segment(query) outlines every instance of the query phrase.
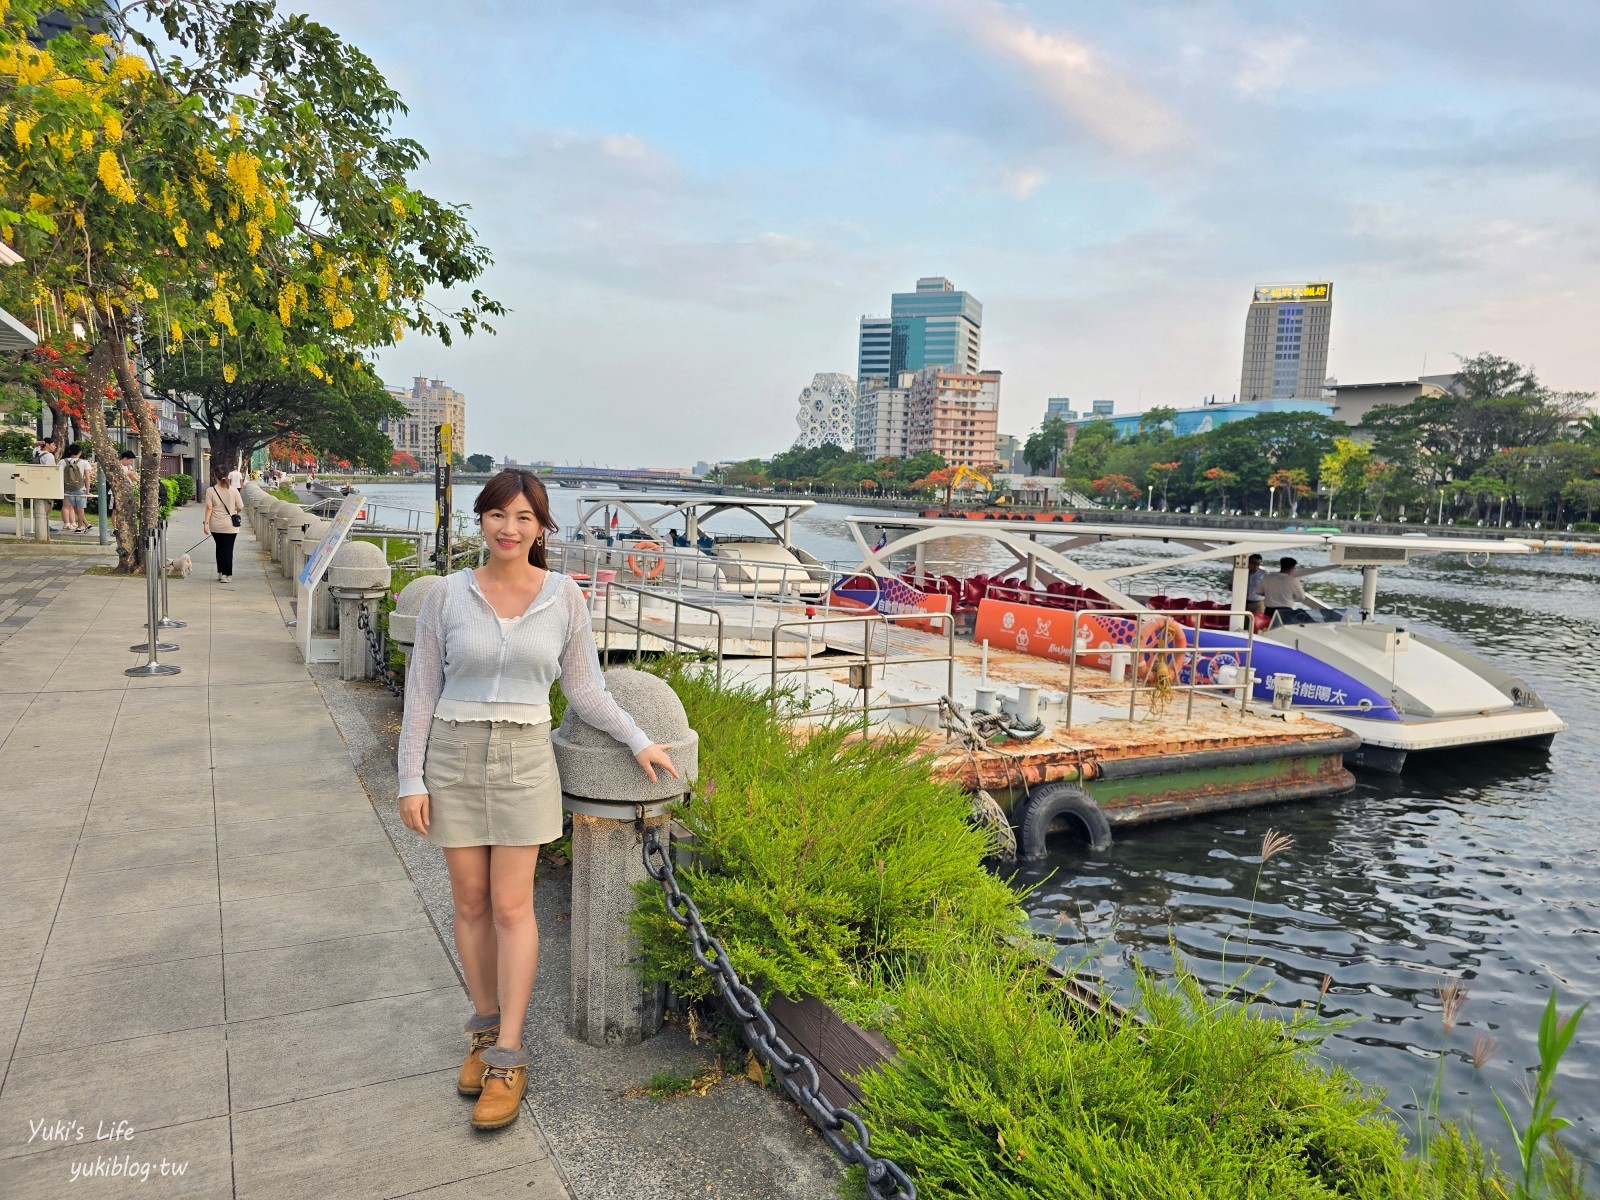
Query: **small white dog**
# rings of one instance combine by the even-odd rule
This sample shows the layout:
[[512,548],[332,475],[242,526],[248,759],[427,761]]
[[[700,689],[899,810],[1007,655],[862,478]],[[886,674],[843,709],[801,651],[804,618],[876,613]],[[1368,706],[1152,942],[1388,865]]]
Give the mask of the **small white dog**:
[[167,573],[169,578],[188,578],[192,571],[192,560],[190,555],[186,553],[174,559],[169,560],[167,564]]

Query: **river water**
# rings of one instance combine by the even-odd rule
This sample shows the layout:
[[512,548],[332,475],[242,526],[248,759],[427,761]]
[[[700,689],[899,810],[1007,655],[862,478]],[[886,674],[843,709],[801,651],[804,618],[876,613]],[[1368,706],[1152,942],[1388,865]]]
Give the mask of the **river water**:
[[[1084,962],[1116,988],[1128,988],[1134,963],[1169,972],[1174,948],[1192,972],[1216,988],[1248,969],[1247,988],[1283,1008],[1314,1002],[1324,974],[1334,977],[1322,1011],[1352,1023],[1326,1042],[1325,1054],[1388,1092],[1391,1105],[1408,1115],[1432,1087],[1441,1044],[1448,1047],[1443,1113],[1474,1118],[1481,1135],[1505,1156],[1511,1148],[1490,1091],[1523,1113],[1522,1085],[1537,1062],[1537,1025],[1552,988],[1564,1010],[1600,996],[1600,743],[1600,557],[1498,557],[1475,569],[1453,555],[1423,559],[1380,575],[1380,615],[1464,646],[1526,679],[1571,726],[1548,753],[1487,751],[1417,759],[1400,778],[1360,776],[1356,790],[1341,797],[1119,831],[1111,849],[1100,856],[1064,847],[1050,862],[1017,872],[1036,931],[1056,941],[1063,962]],[[1600,1162],[1600,1014],[1589,1014],[1557,1077],[1572,1144],[1591,1163]],[[796,523],[796,543],[825,560],[843,562],[853,556],[844,507],[818,504]],[[1224,570],[1177,568],[1157,578],[1174,594],[1227,599]],[[981,539],[962,537],[929,550],[958,574],[996,565]],[[1447,976],[1460,976],[1469,992],[1458,1026],[1445,1042],[1437,990]],[[1333,604],[1355,604],[1359,574],[1335,570],[1309,580],[1310,590]],[[1083,552],[1086,563],[1132,562],[1180,547],[1147,547]],[[379,485],[370,494],[431,508],[431,487]],[[1269,827],[1293,836],[1293,848],[1259,867],[1260,843]],[[551,489],[557,520],[572,523],[578,491]],[[1495,1039],[1488,1061],[1476,1070],[1468,1058],[1477,1033]],[[467,508],[476,489],[460,488],[456,505]]]

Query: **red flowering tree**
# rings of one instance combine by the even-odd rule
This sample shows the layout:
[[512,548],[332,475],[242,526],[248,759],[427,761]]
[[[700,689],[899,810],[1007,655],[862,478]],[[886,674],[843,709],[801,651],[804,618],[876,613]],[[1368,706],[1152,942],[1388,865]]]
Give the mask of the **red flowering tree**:
[[391,457],[391,467],[414,473],[420,469],[420,465],[417,459],[407,451],[396,451]]
[[1126,475],[1113,473],[1092,481],[1091,488],[1097,496],[1113,500],[1129,501],[1137,497],[1140,489],[1136,483]]

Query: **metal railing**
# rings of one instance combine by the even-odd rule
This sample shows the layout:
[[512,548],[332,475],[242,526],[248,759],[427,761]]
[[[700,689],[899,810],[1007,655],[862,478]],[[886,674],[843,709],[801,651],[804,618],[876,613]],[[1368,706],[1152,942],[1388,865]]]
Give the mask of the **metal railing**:
[[[614,623],[635,633],[634,662],[640,661],[643,654],[643,640],[647,636],[666,642],[672,650],[700,654],[706,647],[685,640],[681,635],[683,609],[710,614],[716,628],[714,657],[716,680],[718,686],[722,683],[725,631],[723,614],[714,607],[696,603],[634,585],[606,582],[602,622],[602,660],[609,656],[611,645],[610,634]],[[673,611],[671,636],[644,627],[644,602],[647,597],[655,602],[669,604]],[[632,622],[612,613],[612,596],[617,590],[637,596],[636,620]],[[603,585],[591,582],[591,605],[593,598],[593,589]]]
[[[875,670],[885,675],[889,667],[944,662],[946,666],[945,696],[954,691],[955,651],[955,625],[952,613],[922,613],[892,614],[864,612],[847,616],[809,616],[775,622],[769,633],[769,700],[775,707],[785,692],[779,692],[779,675],[805,675],[817,671],[848,670],[851,685],[861,692],[861,704],[835,705],[818,711],[804,706],[793,715],[817,719],[860,712],[864,729],[870,725],[870,713],[916,708],[937,708],[940,700],[871,702]],[[918,654],[892,655],[890,633],[897,624],[904,625],[914,621],[943,624],[946,652],[941,655]],[[859,625],[862,631],[862,652],[858,655],[830,655],[823,660],[813,659],[811,633],[820,627]],[[806,629],[807,643],[805,658],[797,665],[779,667],[778,643],[783,629]],[[873,655],[873,631],[883,631],[883,654]],[[824,635],[822,650],[831,650]]]
[[[1070,617],[1070,630],[1064,728],[1072,728],[1080,658],[1110,659],[1112,681],[1108,689],[1084,688],[1085,699],[1115,688],[1120,699],[1119,662],[1126,671],[1129,722],[1136,720],[1141,693],[1152,712],[1162,710],[1174,695],[1185,696],[1185,721],[1192,720],[1196,694],[1237,701],[1241,721],[1249,710],[1256,680],[1254,668],[1255,630],[1252,614],[1211,609],[1100,609],[1062,614]],[[1079,637],[1081,624],[1106,618],[1132,621],[1131,641],[1108,647],[1088,645]],[[1220,656],[1235,660],[1223,665],[1235,671],[1233,679],[1201,681],[1201,666],[1209,659],[1214,666]],[[1230,624],[1242,617],[1245,629],[1236,631],[1202,627],[1202,619],[1227,619]],[[1205,645],[1206,634],[1244,637],[1244,646]],[[1173,644],[1173,624],[1182,630],[1183,644]]]

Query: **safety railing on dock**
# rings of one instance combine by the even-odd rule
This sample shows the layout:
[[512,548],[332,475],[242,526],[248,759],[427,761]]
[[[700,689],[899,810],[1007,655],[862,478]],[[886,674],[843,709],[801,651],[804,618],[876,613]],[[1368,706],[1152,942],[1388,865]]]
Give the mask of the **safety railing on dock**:
[[[937,708],[940,700],[871,702],[875,672],[884,677],[889,667],[943,662],[946,666],[945,696],[953,694],[955,666],[954,617],[947,613],[888,614],[865,611],[851,615],[814,615],[776,621],[770,630],[769,667],[769,698],[775,706],[784,694],[779,687],[780,676],[807,675],[816,671],[848,671],[849,685],[861,692],[861,704],[836,705],[820,710],[801,704],[794,715],[815,718],[860,714],[864,730],[870,726],[871,713],[906,709]],[[945,645],[944,654],[894,653],[890,633],[898,626],[916,628],[934,624],[943,625]],[[862,643],[861,654],[833,654],[824,633],[821,649],[831,652],[824,659],[813,658],[812,635],[816,630],[842,626],[860,626]],[[780,636],[784,629],[806,629],[806,654],[800,662],[780,667],[778,651]],[[873,650],[874,632],[882,632],[882,651],[876,655]],[[839,610],[823,610],[824,614]]]
[[[604,588],[602,624],[602,661],[608,657],[611,649],[611,632],[614,624],[635,634],[634,661],[642,659],[644,638],[648,636],[667,643],[673,652],[701,654],[706,647],[685,639],[681,634],[683,609],[704,613],[712,617],[716,630],[714,657],[716,680],[719,686],[722,680],[725,625],[723,615],[717,608],[635,585],[609,581],[603,584],[591,582],[591,604],[595,589]],[[646,598],[654,602],[670,605],[672,609],[672,633],[668,635],[656,629],[646,629],[644,625],[644,605]],[[617,592],[633,594],[637,598],[636,619],[631,622],[619,615],[613,616],[612,597]]]
[[[1204,609],[1101,609],[1061,614],[1070,618],[1064,727],[1072,728],[1074,699],[1078,696],[1080,659],[1092,659],[1109,662],[1110,686],[1084,688],[1085,699],[1097,692],[1119,695],[1122,685],[1127,685],[1128,721],[1136,721],[1141,695],[1151,713],[1164,712],[1175,695],[1185,698],[1184,721],[1192,720],[1196,696],[1213,697],[1237,704],[1240,720],[1250,711],[1256,679],[1254,670],[1255,626],[1252,614]],[[1107,646],[1084,642],[1083,633],[1095,623],[1108,619],[1131,623],[1124,631],[1129,639]],[[1221,617],[1244,628],[1229,632],[1204,624]],[[1244,645],[1206,643],[1207,636],[1243,639]]]

